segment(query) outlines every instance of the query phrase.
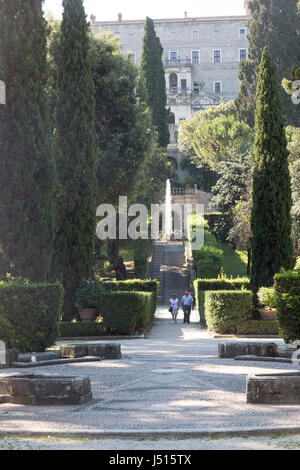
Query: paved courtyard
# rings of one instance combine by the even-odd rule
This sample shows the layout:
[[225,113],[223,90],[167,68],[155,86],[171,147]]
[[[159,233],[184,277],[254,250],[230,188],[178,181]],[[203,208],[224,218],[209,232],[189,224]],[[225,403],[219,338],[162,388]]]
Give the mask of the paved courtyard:
[[[123,354],[122,360],[52,366],[36,369],[26,369],[26,373],[90,376],[94,401],[84,406],[38,407],[4,404],[0,406],[0,433],[13,432],[43,433],[60,432],[67,436],[77,432],[87,435],[109,433],[113,436],[128,432],[136,433],[167,432],[190,433],[222,431],[247,430],[254,428],[300,426],[299,406],[251,405],[246,403],[245,391],[247,374],[266,373],[299,370],[297,365],[284,364],[237,362],[231,359],[220,360],[217,356],[217,348],[219,340],[213,339],[199,326],[198,317],[194,314],[190,325],[182,325],[182,313],[178,324],[172,324],[168,309],[158,309],[156,322],[147,338],[143,339],[121,341]],[[0,376],[25,372],[18,369],[0,370]]]

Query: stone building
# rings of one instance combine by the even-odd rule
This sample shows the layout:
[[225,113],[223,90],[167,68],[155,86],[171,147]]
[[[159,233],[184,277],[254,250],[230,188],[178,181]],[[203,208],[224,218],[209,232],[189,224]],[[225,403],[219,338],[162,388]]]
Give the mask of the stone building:
[[[239,90],[238,67],[240,61],[246,59],[248,55],[247,29],[246,25],[249,18],[248,3],[245,0],[245,16],[222,16],[190,18],[185,11],[184,18],[174,19],[162,19],[154,20],[156,33],[160,39],[163,49],[163,60],[165,69],[167,102],[170,112],[169,124],[171,137],[169,152],[169,158],[173,165],[176,178],[180,181],[184,182],[185,174],[180,167],[182,156],[176,145],[180,121],[188,119],[192,114],[209,106],[219,104],[221,100],[226,102],[236,98]],[[117,21],[105,22],[96,21],[95,16],[91,17],[95,33],[101,30],[110,31],[115,35],[119,36],[124,54],[129,54],[138,66],[140,61],[142,52],[142,42],[144,34],[144,20],[131,20],[125,21],[120,13]]]

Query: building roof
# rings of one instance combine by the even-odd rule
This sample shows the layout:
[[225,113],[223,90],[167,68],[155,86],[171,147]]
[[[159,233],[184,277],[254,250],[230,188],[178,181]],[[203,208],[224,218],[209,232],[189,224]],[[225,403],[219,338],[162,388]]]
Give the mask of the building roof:
[[[250,16],[244,15],[238,16],[225,16],[203,17],[199,17],[177,18],[153,19],[155,24],[172,23],[192,23],[192,24],[204,22],[229,21],[244,21],[250,19]],[[117,26],[135,24],[145,24],[145,19],[142,20],[127,20],[117,21],[119,20],[113,21],[96,21],[93,23],[95,26],[99,25],[108,26],[112,25],[113,26]]]

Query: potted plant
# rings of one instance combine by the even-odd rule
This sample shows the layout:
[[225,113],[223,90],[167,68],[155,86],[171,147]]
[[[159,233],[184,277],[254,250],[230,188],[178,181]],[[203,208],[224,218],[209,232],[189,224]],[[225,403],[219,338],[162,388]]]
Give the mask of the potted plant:
[[80,283],[80,287],[78,289],[76,293],[76,297],[75,306],[78,308],[81,321],[84,322],[93,322],[98,318],[99,312],[100,297],[104,290],[102,285],[98,281],[94,280],[85,280]]
[[264,305],[265,307],[264,309],[260,309],[259,312],[260,316],[262,320],[274,320],[277,318],[276,309],[276,293],[274,288],[272,287],[269,288],[263,287],[258,291],[258,296],[260,303]]

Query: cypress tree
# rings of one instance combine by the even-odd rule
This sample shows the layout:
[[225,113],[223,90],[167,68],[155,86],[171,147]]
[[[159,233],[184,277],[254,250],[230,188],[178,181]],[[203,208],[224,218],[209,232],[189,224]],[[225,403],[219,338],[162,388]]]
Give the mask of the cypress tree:
[[[239,118],[244,120],[253,127],[254,119],[255,99],[257,76],[264,47],[268,47],[271,57],[276,66],[277,78],[281,84],[283,77],[288,77],[292,66],[300,63],[300,16],[298,12],[297,0],[251,0],[249,3],[249,8],[251,12],[251,18],[248,25],[249,55],[249,60],[240,62],[240,73],[241,87],[239,95],[236,102],[239,113]],[[283,105],[284,115],[287,123],[296,126],[300,126],[300,115],[298,109],[293,104],[290,97],[282,90]]]
[[252,230],[253,234],[252,247],[253,264],[252,269],[252,288],[255,294],[260,287],[273,285],[273,276],[283,267],[287,269],[292,267],[291,220],[290,215],[292,201],[291,196],[291,186],[288,162],[287,142],[282,111],[282,104],[279,85],[277,80],[276,69],[267,48],[265,47],[258,76],[256,100],[257,104],[255,120],[255,148],[254,152],[255,164],[253,179],[253,195]]
[[147,17],[145,24],[145,30],[140,68],[140,75],[138,89],[138,93],[142,101],[145,102],[150,109],[152,114],[152,119],[154,127],[158,132],[158,142],[161,147],[168,147],[170,136],[168,126],[168,116],[169,112],[166,108],[166,90],[165,73],[162,60],[163,49],[159,39],[156,35],[153,21]]
[[11,273],[25,277],[33,281],[43,281],[47,279],[51,265],[54,231],[53,193],[55,181],[55,166],[50,140],[49,122],[47,97],[45,91],[48,71],[46,57],[47,28],[43,15],[41,0],[1,0],[0,5],[0,77],[6,84],[7,99],[5,104],[0,106],[0,248],[9,264],[9,269]]
[[65,290],[64,315],[64,320],[71,320],[75,314],[74,305],[75,294],[81,279],[89,277],[92,271],[94,250],[94,239],[96,223],[97,165],[97,150],[95,124],[95,108],[94,87],[92,78],[91,67],[89,33],[89,26],[87,22],[82,0],[64,0],[60,39],[58,48],[57,97],[57,146],[59,151],[57,168],[59,181],[57,202],[58,208],[58,217],[56,265],[61,274]]

